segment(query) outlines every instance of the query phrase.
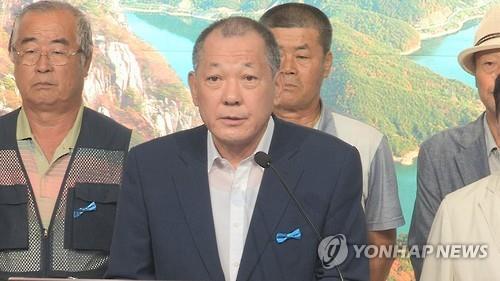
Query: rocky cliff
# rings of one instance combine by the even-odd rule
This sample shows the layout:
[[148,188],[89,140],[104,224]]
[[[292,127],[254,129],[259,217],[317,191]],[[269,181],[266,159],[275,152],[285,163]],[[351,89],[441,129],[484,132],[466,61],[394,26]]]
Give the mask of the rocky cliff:
[[[85,82],[84,99],[86,105],[138,131],[139,135],[145,140],[195,126],[200,123],[197,111],[192,104],[187,89],[182,86],[182,82],[164,59],[148,46],[135,37],[128,29],[119,10],[117,0],[104,3],[97,1],[73,1],[75,5],[79,6],[89,15],[93,26],[94,36],[94,54],[91,68]],[[2,28],[0,32],[0,91],[4,94],[0,95],[0,115],[12,110],[20,105],[20,98],[15,88],[15,84],[12,74],[13,67],[8,57],[7,49],[8,39],[13,19],[13,14],[29,1],[3,1],[1,8],[0,21]]]

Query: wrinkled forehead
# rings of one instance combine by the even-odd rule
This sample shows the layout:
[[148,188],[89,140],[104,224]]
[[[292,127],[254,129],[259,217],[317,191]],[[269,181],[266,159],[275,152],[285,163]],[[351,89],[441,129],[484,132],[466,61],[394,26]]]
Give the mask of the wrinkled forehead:
[[68,45],[73,45],[77,44],[77,29],[76,18],[70,11],[64,10],[50,10],[48,11],[29,11],[20,18],[16,26],[17,32],[15,40],[16,44],[25,44],[31,42],[41,44],[52,44],[54,43]]
[[271,31],[275,37],[278,44],[280,48],[288,47],[293,48],[299,48],[303,49],[306,48],[310,49],[312,48],[316,49],[318,48],[322,48],[320,40],[320,35],[316,29],[310,28],[293,27],[291,28],[283,28],[272,28]]
[[241,35],[234,35],[226,36],[216,30],[207,36],[200,54],[200,67],[219,67],[233,65],[237,65],[241,67],[246,67],[259,68],[268,65],[264,40],[256,32],[248,31]]

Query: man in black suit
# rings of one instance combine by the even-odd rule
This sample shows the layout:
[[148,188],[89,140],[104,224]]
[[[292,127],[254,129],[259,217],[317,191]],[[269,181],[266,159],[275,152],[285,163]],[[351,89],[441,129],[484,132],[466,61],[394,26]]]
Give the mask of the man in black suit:
[[[215,280],[340,280],[342,275],[349,280],[368,280],[368,259],[356,256],[353,245],[366,243],[366,232],[363,213],[360,201],[362,180],[359,154],[355,148],[329,135],[285,122],[271,115],[276,90],[280,62],[278,47],[271,33],[260,24],[248,18],[234,17],[216,22],[203,31],[195,43],[193,54],[194,71],[189,74],[189,83],[194,103],[198,108],[205,125],[161,138],[139,146],[131,151],[126,170],[107,277],[140,279]],[[279,178],[269,170],[265,170],[254,161],[254,154],[260,150],[269,154],[275,167],[286,181],[323,237],[338,234],[345,234],[348,250],[346,260],[336,268],[324,268],[317,256],[318,238],[280,183]]]

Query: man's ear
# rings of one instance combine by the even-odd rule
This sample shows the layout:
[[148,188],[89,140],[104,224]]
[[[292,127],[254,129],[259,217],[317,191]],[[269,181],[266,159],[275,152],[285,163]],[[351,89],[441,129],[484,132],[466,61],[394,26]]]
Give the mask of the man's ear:
[[323,63],[323,78],[327,78],[329,75],[332,69],[333,63],[333,53],[330,51],[328,51],[325,55]]
[[195,106],[198,106],[198,94],[197,90],[196,81],[195,82],[196,76],[195,71],[190,71],[188,75],[188,82],[192,99],[193,102]]
[[93,49],[92,51],[91,49],[90,54],[88,58],[85,58],[85,62],[83,66],[84,68],[84,77],[87,77],[89,72],[93,56]]
[[12,50],[9,54],[10,61],[14,64],[16,63],[15,58],[14,50],[13,52]]

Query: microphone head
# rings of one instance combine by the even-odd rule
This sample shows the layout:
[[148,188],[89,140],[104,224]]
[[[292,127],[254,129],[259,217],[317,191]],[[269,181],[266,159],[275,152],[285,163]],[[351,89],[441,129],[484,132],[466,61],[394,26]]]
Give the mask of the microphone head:
[[271,157],[266,153],[262,151],[258,151],[254,156],[254,160],[257,164],[265,169],[271,166]]

